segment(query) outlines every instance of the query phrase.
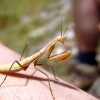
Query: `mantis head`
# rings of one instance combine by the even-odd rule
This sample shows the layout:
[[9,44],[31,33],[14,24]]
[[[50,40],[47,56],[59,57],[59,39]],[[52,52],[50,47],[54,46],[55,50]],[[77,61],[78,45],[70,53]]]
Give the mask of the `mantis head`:
[[63,44],[64,44],[65,40],[66,40],[66,36],[64,35],[65,36],[61,36],[57,37],[57,40]]

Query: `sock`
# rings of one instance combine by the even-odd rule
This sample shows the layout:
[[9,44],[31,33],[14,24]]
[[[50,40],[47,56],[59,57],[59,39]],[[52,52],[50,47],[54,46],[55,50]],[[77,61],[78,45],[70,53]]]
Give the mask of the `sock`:
[[98,64],[99,63],[95,60],[96,54],[95,52],[79,52],[79,56],[78,54],[77,59],[82,63],[89,64],[90,65],[94,65],[94,66]]

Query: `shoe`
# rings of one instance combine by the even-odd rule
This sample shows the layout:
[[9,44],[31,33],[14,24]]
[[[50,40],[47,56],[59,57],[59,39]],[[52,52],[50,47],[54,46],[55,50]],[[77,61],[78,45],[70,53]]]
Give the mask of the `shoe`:
[[97,66],[93,66],[85,64],[78,63],[78,64],[72,67],[69,71],[66,81],[71,84],[79,88],[84,89],[91,85],[97,78],[99,76],[98,71],[98,70]]

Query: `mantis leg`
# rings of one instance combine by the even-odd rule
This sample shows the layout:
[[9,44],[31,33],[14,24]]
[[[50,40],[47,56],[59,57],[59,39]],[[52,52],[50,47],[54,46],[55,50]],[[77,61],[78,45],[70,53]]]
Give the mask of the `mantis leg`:
[[[50,86],[49,76],[45,73],[36,67],[35,68],[42,73],[47,76],[48,80],[48,81],[50,92],[53,98],[53,100],[55,100],[55,98],[52,92],[51,85]],[[36,64],[39,65],[41,64]]]
[[23,70],[26,70],[27,69],[29,65],[27,65],[24,69],[23,67],[16,59],[12,64],[8,71],[7,72],[7,73],[4,79],[0,85],[0,88],[6,79],[11,69],[16,62]]
[[[29,65],[28,65],[25,67],[23,67],[16,59],[12,64],[8,71],[7,72],[7,73],[4,79],[0,85],[0,88],[6,79],[10,71],[14,64],[15,63],[16,63],[24,70],[26,70],[27,69]],[[26,44],[22,53],[21,57],[20,58],[20,62],[26,49],[27,48],[28,50],[28,44]]]
[[27,42],[24,48],[19,61],[21,61],[21,60],[26,49],[27,49],[27,57],[28,55],[28,44]]
[[55,43],[56,44],[55,42],[50,48],[47,54],[47,58],[46,56],[47,60],[52,61],[59,61],[67,59],[71,54],[71,51],[66,51],[59,54],[58,54],[51,56],[50,56],[52,52],[55,47]]
[[44,66],[50,66],[52,68],[53,74],[55,78],[55,80],[58,80],[56,77],[53,66],[52,65],[44,64],[37,64],[35,65]]
[[53,74],[56,80],[58,80],[56,77],[53,66],[52,65],[42,64],[37,64],[38,59],[42,56],[39,56],[34,62],[34,66],[38,65],[41,66],[50,66],[52,68]]

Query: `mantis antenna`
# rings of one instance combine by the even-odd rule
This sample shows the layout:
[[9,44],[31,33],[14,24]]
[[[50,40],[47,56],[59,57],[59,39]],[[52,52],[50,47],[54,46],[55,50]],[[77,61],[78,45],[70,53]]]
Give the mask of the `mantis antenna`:
[[66,32],[73,18],[73,16],[72,16],[69,22],[68,23],[68,24],[65,30],[63,35],[65,35]]
[[[66,29],[65,29],[64,34],[64,36],[67,30],[69,25],[73,19],[74,18],[73,15],[67,25]],[[75,15],[77,10],[77,8],[74,13]],[[65,14],[64,13],[64,15],[65,15]]]

